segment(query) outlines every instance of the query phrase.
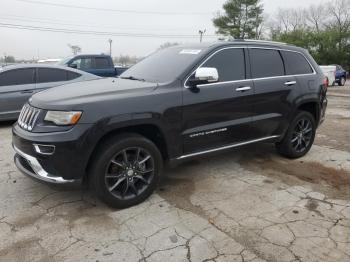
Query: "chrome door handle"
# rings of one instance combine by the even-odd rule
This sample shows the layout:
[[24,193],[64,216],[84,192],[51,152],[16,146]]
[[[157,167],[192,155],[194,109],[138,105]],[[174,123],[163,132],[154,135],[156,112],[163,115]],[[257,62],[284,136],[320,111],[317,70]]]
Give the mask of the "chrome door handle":
[[296,83],[296,81],[288,81],[284,83],[284,85],[289,86],[295,85]]
[[21,93],[33,93],[35,91],[31,90],[22,90]]
[[251,89],[251,87],[247,86],[242,87],[236,88],[237,93],[238,92],[242,92],[247,91]]

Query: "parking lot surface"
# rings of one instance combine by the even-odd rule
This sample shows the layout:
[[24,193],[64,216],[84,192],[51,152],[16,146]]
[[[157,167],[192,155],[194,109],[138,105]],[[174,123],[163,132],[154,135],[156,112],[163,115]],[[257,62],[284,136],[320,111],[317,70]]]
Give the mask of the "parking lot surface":
[[276,154],[273,145],[259,144],[193,160],[175,168],[166,170],[164,180],[157,192],[142,204],[125,210],[113,210],[97,200],[88,190],[74,186],[54,187],[39,183],[19,173],[12,162],[14,153],[11,147],[11,123],[0,124],[0,261],[218,261],[350,261],[350,86],[329,88],[328,96],[329,102],[326,121],[319,129],[314,147],[306,157],[295,160],[285,159]]

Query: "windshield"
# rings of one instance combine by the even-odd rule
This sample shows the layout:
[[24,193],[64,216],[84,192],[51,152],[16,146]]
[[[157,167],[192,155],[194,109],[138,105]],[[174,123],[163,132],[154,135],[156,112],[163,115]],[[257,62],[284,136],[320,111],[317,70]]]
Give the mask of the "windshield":
[[170,82],[174,80],[189,66],[196,60],[201,51],[200,49],[185,49],[182,47],[173,47],[158,51],[152,54],[133,66],[125,72],[119,77],[124,78],[129,78],[142,79],[148,82],[161,83],[165,83]]
[[64,59],[63,59],[55,64],[59,65],[66,65],[69,61],[70,59],[71,61],[72,57],[68,57]]

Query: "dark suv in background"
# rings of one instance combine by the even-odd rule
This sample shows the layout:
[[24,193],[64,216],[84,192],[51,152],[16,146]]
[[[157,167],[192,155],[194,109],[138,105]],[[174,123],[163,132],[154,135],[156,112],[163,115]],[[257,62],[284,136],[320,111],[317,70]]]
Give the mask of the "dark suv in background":
[[72,57],[67,58],[62,60],[59,64],[84,71],[98,76],[105,77],[114,77],[119,75],[128,69],[127,67],[115,66],[113,62],[112,57],[108,55],[103,55],[86,54],[82,55],[79,55]]
[[18,121],[13,128],[13,145],[16,152],[15,163],[22,172],[30,176],[52,183],[64,183],[82,179],[88,180],[100,198],[111,206],[122,208],[140,203],[152,193],[160,179],[164,161],[172,163],[200,155],[262,141],[275,143],[278,151],[286,157],[295,158],[305,155],[312,147],[317,126],[323,121],[327,104],[326,89],[323,83],[323,75],[318,66],[306,50],[293,46],[273,42],[253,41],[234,41],[209,44],[171,47],[157,52],[138,63],[116,79],[104,79],[54,88],[34,95],[24,107]]

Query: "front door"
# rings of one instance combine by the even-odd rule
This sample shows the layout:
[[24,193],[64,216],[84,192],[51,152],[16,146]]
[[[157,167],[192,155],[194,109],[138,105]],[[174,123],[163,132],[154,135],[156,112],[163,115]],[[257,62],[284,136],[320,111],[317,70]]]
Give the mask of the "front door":
[[24,68],[20,69],[17,69],[5,71],[0,74],[0,120],[8,120],[17,118],[23,105],[25,104],[35,91],[36,87],[34,77],[35,79],[35,68]]
[[196,88],[184,88],[183,95],[183,134],[184,154],[194,153],[226,146],[230,145],[251,139],[250,125],[253,107],[251,101],[254,93],[252,80],[246,80],[245,52],[243,48],[226,48],[216,52],[203,63],[200,67],[215,67],[218,71],[220,82],[200,85]]

